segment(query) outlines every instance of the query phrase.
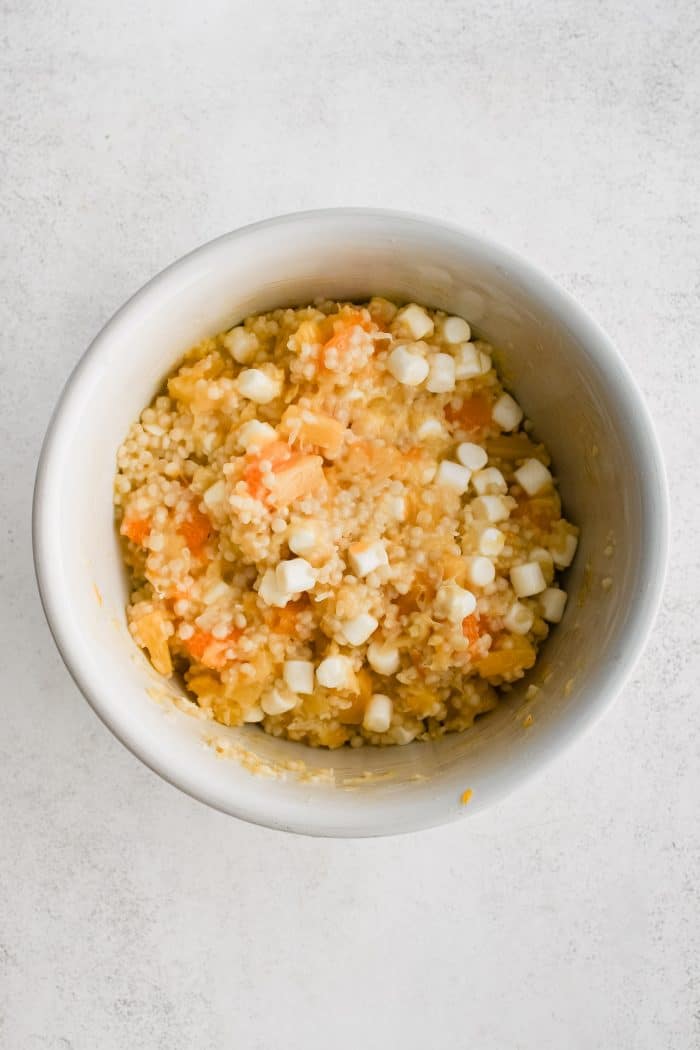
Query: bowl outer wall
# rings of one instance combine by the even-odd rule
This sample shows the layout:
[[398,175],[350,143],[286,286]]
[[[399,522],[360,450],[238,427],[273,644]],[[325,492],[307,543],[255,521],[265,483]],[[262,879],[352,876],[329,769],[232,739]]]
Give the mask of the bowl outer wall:
[[[151,768],[191,795],[234,815],[268,826],[310,834],[373,835],[413,830],[471,814],[499,799],[561,750],[604,711],[627,679],[648,637],[662,592],[668,541],[668,504],[661,457],[649,415],[629,371],[609,339],[574,300],[523,259],[489,241],[451,225],[400,213],[357,209],[336,209],[285,216],[249,226],[203,246],[159,274],[133,297],[102,330],[68,380],[52,418],[42,450],[37,475],[33,513],[33,538],[37,579],[47,619],[66,665],[93,708],[118,737]],[[182,767],[175,769],[169,755],[142,738],[138,726],[121,723],[112,703],[107,700],[65,614],[65,596],[54,568],[60,560],[60,539],[53,530],[63,439],[73,413],[80,412],[81,399],[98,379],[104,345],[117,338],[124,322],[155,305],[169,282],[187,281],[187,271],[225,244],[263,230],[295,235],[314,223],[367,222],[377,228],[411,226],[431,238],[443,236],[463,241],[466,252],[481,252],[539,299],[552,303],[615,387],[636,444],[643,483],[646,524],[637,600],[630,612],[624,644],[616,660],[605,669],[602,683],[571,711],[556,733],[538,737],[479,792],[468,807],[457,805],[454,778],[448,778],[418,800],[406,793],[405,800],[390,799],[373,806],[352,804],[333,809],[311,793],[306,804],[257,791],[254,776],[245,797],[225,798]]]

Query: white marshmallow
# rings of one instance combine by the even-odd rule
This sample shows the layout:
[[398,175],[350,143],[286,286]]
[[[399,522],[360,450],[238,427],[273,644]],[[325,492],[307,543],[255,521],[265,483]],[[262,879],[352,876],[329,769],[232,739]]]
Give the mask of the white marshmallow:
[[479,552],[483,555],[494,557],[498,556],[501,552],[505,544],[505,535],[498,529],[491,527],[487,527],[481,533],[479,537]]
[[563,548],[552,549],[551,552],[555,566],[561,570],[570,566],[574,558],[578,544],[578,540],[576,536],[568,533],[565,538]]
[[419,354],[409,351],[405,346],[399,346],[392,351],[388,359],[388,369],[397,381],[403,385],[412,387],[420,385],[426,378],[429,372],[429,366],[427,360]]
[[416,341],[422,339],[433,334],[434,330],[434,322],[422,307],[412,302],[400,310],[396,316],[393,327]]
[[267,404],[280,394],[281,386],[280,382],[261,370],[254,368],[243,370],[238,376],[238,389],[242,396],[258,404]]
[[385,642],[373,642],[368,646],[367,653],[367,658],[371,667],[376,673],[387,676],[395,674],[398,670],[400,666],[400,654],[397,647]]
[[552,476],[549,470],[538,459],[530,458],[523,463],[514,473],[514,478],[529,496],[535,496],[552,484]]
[[259,705],[255,705],[247,711],[244,716],[244,723],[260,723],[264,718],[265,713]]
[[515,429],[523,419],[523,411],[514,399],[509,394],[504,393],[495,403],[492,409],[492,418],[503,430],[508,431]]
[[453,623],[460,623],[476,609],[476,598],[471,592],[462,588],[453,581],[448,581],[440,586],[436,596],[435,605],[435,613],[438,618],[447,619]]
[[238,439],[243,448],[247,451],[253,448],[260,448],[276,439],[277,433],[273,427],[268,423],[257,420],[251,420],[242,425],[238,433]]
[[286,687],[287,686],[273,686],[264,693],[261,699],[260,705],[264,713],[272,716],[282,714],[293,709],[297,705],[299,698]]
[[429,372],[426,387],[431,393],[442,393],[454,391],[456,378],[455,371],[455,362],[451,354],[437,353],[432,356],[429,362]]
[[269,569],[264,573],[259,586],[258,593],[267,606],[285,607],[292,595],[281,590],[278,585],[274,569]]
[[495,578],[495,568],[492,562],[489,558],[482,556],[477,556],[468,560],[467,565],[467,575],[469,582],[475,586],[482,587],[487,586],[493,582]]
[[509,517],[509,508],[501,496],[497,495],[483,495],[472,500],[470,506],[474,517],[479,520],[485,520],[494,523],[505,520]]
[[275,570],[277,585],[280,591],[290,595],[310,590],[315,586],[316,576],[314,568],[303,558],[280,561]]
[[359,577],[364,577],[379,567],[388,565],[388,558],[382,541],[377,541],[370,543],[353,543],[349,549],[349,563],[354,574]]
[[471,482],[478,495],[482,495],[493,494],[502,495],[507,493],[507,485],[501,471],[496,468],[491,467],[475,472],[472,476]]
[[542,547],[538,547],[532,549],[529,553],[529,561],[536,562],[541,566],[543,574],[549,585],[554,575],[554,566],[551,552]]
[[355,677],[352,664],[348,657],[340,655],[326,657],[316,668],[316,677],[318,682],[322,687],[331,689],[350,688],[354,685]]
[[534,561],[515,566],[510,572],[510,578],[516,597],[529,597],[544,591],[547,585],[539,562]]
[[341,629],[344,637],[348,644],[352,646],[359,646],[363,644],[367,641],[378,627],[378,620],[373,616],[366,613],[361,613],[350,620],[344,621],[341,625]]
[[283,667],[283,674],[284,680],[289,689],[295,693],[308,695],[314,693],[314,666],[311,661],[303,660],[285,660]]
[[567,596],[566,592],[558,588],[547,588],[539,595],[539,600],[543,618],[550,623],[559,623],[562,618],[567,600]]
[[378,733],[382,733],[387,732],[390,727],[393,713],[393,704],[390,698],[382,694],[376,694],[372,695],[366,707],[363,719],[363,724],[364,728],[371,732]]
[[317,545],[317,537],[315,531],[310,525],[304,524],[296,524],[291,527],[288,534],[287,541],[289,547],[292,552],[299,555],[303,555],[314,551]]
[[485,467],[488,460],[488,456],[486,450],[479,445],[469,442],[463,442],[457,448],[456,452],[457,458],[461,464],[473,471],[478,471]]
[[432,439],[449,438],[449,433],[442,423],[438,419],[432,418],[428,418],[419,425],[416,432],[416,436],[419,440],[424,441]]
[[460,495],[467,491],[471,476],[471,471],[466,467],[449,460],[444,460],[440,462],[435,478],[436,483],[452,489]]
[[392,731],[392,738],[395,744],[402,746],[409,744],[414,740],[417,734],[417,730],[408,728],[403,726],[396,726]]
[[244,364],[249,362],[254,358],[259,346],[257,337],[254,333],[247,330],[242,326],[237,326],[229,331],[223,338],[223,342],[226,348],[234,359],[239,363]]
[[458,346],[455,357],[456,376],[458,380],[470,378],[485,374],[490,370],[492,365],[491,358],[471,343],[466,343]]
[[442,339],[448,344],[457,344],[466,342],[470,339],[471,333],[470,327],[466,320],[460,317],[455,316],[451,316],[446,318],[442,321],[441,328]]
[[511,607],[504,618],[504,624],[507,630],[513,633],[523,635],[528,633],[532,627],[534,620],[534,616],[532,612],[528,607],[521,603],[516,601]]

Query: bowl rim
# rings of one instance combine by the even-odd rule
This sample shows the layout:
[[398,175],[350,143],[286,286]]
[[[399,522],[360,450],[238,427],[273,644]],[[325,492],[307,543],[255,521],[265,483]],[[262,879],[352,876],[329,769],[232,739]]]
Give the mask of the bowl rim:
[[[360,207],[338,207],[292,212],[250,223],[199,245],[161,270],[126,300],[96,335],[67,378],[49,420],[38,461],[33,494],[31,527],[34,568],[41,602],[48,625],[60,655],[73,680],[98,717],[123,744],[152,771],[193,798],[220,811],[261,826],[309,835],[333,837],[365,837],[398,834],[441,825],[475,814],[496,803],[543,770],[598,721],[624,687],[646,645],[662,600],[669,553],[669,497],[662,453],[653,420],[631,370],[610,337],[573,296],[520,253],[483,234],[450,221],[401,210]],[[448,807],[439,791],[427,815],[424,808],[395,828],[390,817],[368,821],[366,812],[339,825],[337,818],[316,815],[308,806],[299,806],[297,814],[281,818],[268,806],[237,797],[224,805],[204,784],[143,743],[138,734],[115,722],[111,703],[105,702],[99,684],[82,661],[79,641],[60,615],[61,596],[48,554],[49,498],[59,476],[62,435],[80,398],[81,389],[96,366],[103,349],[131,313],[150,304],[173,277],[225,243],[235,242],[260,230],[299,223],[324,222],[352,219],[398,222],[422,228],[426,232],[455,236],[505,267],[528,287],[534,284],[541,299],[557,302],[588,351],[606,374],[617,371],[617,398],[623,393],[634,408],[629,425],[639,437],[635,447],[646,456],[645,484],[654,497],[646,549],[645,586],[638,588],[632,627],[625,630],[624,643],[615,662],[609,664],[603,688],[590,696],[559,730],[554,741],[548,734],[535,742],[526,755],[512,758],[492,786],[468,806]]]

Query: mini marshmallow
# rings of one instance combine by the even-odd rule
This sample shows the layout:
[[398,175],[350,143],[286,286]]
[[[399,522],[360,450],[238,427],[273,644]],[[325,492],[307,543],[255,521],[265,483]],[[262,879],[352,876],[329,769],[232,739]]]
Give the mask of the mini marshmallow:
[[393,713],[393,704],[391,699],[383,694],[376,694],[372,695],[366,707],[363,719],[363,724],[364,728],[371,732],[378,733],[382,733],[387,732],[390,727]]
[[258,404],[267,404],[280,394],[281,383],[260,369],[252,368],[241,371],[238,378],[238,389],[242,396]]
[[264,713],[272,716],[282,714],[294,708],[297,704],[299,698],[286,687],[287,686],[273,686],[264,693],[261,699],[260,705]]
[[303,557],[281,561],[277,566],[275,572],[278,589],[282,592],[290,595],[305,591],[311,590],[316,582],[316,575],[311,565]]
[[504,618],[504,624],[507,630],[513,633],[521,635],[527,634],[531,629],[534,622],[534,616],[532,612],[528,607],[521,603],[516,601],[511,607]]
[[523,411],[514,399],[509,394],[505,393],[494,403],[492,410],[492,420],[505,431],[510,431],[515,429],[519,425],[523,418]]
[[449,433],[444,426],[438,419],[432,418],[428,418],[419,425],[416,431],[416,436],[420,441],[424,441],[432,439],[449,438]]
[[380,540],[371,543],[361,542],[351,544],[349,548],[349,563],[354,574],[359,577],[364,577],[379,567],[388,565],[388,558],[383,544]]
[[559,549],[552,549],[551,552],[555,566],[561,570],[570,566],[574,558],[578,544],[578,538],[570,533],[567,533],[564,542],[563,547]]
[[289,602],[291,595],[281,590],[278,585],[274,569],[268,569],[264,574],[261,580],[258,591],[259,596],[268,606],[283,607]]
[[296,524],[291,527],[288,533],[287,542],[289,547],[292,552],[299,555],[303,555],[314,551],[317,545],[317,537],[315,532],[312,527],[306,524]]
[[479,520],[484,520],[494,523],[505,520],[509,517],[509,509],[503,498],[498,495],[483,495],[472,500],[470,506],[474,517]]
[[467,577],[470,583],[475,586],[482,587],[487,586],[493,582],[495,578],[495,568],[492,562],[489,558],[482,556],[477,556],[467,560]]
[[453,391],[455,387],[455,362],[451,354],[437,353],[432,356],[429,362],[429,372],[426,387],[431,393],[444,393]]
[[392,731],[392,738],[395,744],[399,746],[404,746],[412,742],[415,738],[417,734],[417,730],[408,728],[403,726],[396,726]]
[[485,467],[488,460],[488,456],[486,450],[479,445],[469,442],[463,442],[457,448],[456,452],[457,458],[461,464],[473,471],[478,471]]
[[483,555],[494,557],[500,554],[505,544],[505,534],[498,529],[491,527],[487,527],[481,533],[479,537],[479,552]]
[[419,354],[409,351],[405,346],[399,346],[392,351],[388,359],[388,369],[397,381],[403,385],[412,387],[420,385],[426,378],[429,372],[429,366],[427,360]]
[[549,470],[538,459],[530,458],[523,463],[514,473],[514,478],[527,494],[534,497],[552,484],[552,476]]
[[491,358],[471,343],[466,343],[458,346],[455,356],[456,379],[460,380],[486,374],[490,370],[492,365]]
[[441,334],[444,341],[450,344],[457,344],[469,341],[471,334],[470,326],[463,318],[455,316],[446,317],[442,322],[441,327]]
[[437,618],[446,619],[453,623],[460,623],[476,609],[476,598],[471,592],[462,588],[453,581],[448,581],[440,586],[436,596],[435,605],[435,611]]
[[543,618],[550,623],[559,623],[562,618],[567,600],[567,596],[566,592],[558,588],[547,588],[539,595],[539,600]]
[[292,692],[308,695],[313,693],[314,689],[314,666],[311,661],[303,660],[286,660],[283,665],[283,675],[285,683]]
[[256,355],[259,345],[257,337],[254,333],[247,330],[242,326],[237,326],[229,331],[223,338],[224,345],[231,355],[238,363],[243,364],[249,363]]
[[472,484],[478,495],[482,495],[493,494],[502,495],[507,493],[507,485],[501,471],[494,467],[491,467],[474,472],[471,479]]
[[251,420],[242,425],[238,433],[238,439],[243,448],[248,451],[254,448],[260,448],[269,443],[277,438],[277,433],[273,427],[269,424],[258,420]]
[[434,330],[434,322],[422,307],[412,302],[399,311],[392,326],[407,336],[417,341],[433,334]]
[[510,578],[516,597],[529,597],[544,591],[547,585],[540,564],[535,561],[516,566],[510,571]]
[[316,677],[318,682],[322,687],[331,689],[350,688],[354,685],[355,677],[352,664],[348,657],[340,655],[326,657],[316,668]]
[[244,723],[259,723],[264,719],[265,713],[259,705],[255,705],[247,711],[244,716]]
[[376,673],[387,676],[395,674],[398,670],[400,666],[400,654],[397,647],[388,643],[377,642],[373,642],[368,646],[367,653],[367,658],[371,667]]
[[456,493],[461,494],[467,491],[471,476],[471,472],[468,468],[449,460],[444,460],[440,462],[435,478],[435,482],[440,485],[453,489]]
[[344,637],[348,644],[352,646],[359,646],[363,644],[367,641],[378,627],[378,620],[373,616],[366,613],[362,613],[351,619],[346,621],[341,624],[341,630]]
[[541,568],[548,585],[554,577],[554,567],[552,555],[549,550],[541,547],[531,549],[528,556],[531,562],[537,562]]

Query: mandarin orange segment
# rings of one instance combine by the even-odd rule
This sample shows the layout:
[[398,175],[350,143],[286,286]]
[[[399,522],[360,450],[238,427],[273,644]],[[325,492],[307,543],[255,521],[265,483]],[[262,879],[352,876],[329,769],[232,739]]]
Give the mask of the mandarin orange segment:
[[121,524],[120,533],[136,544],[143,546],[151,530],[151,523],[149,519],[129,518],[125,517]]
[[196,556],[200,555],[212,531],[212,525],[208,516],[200,511],[198,507],[194,506],[190,510],[188,517],[181,523],[177,530],[184,540],[191,553]]

